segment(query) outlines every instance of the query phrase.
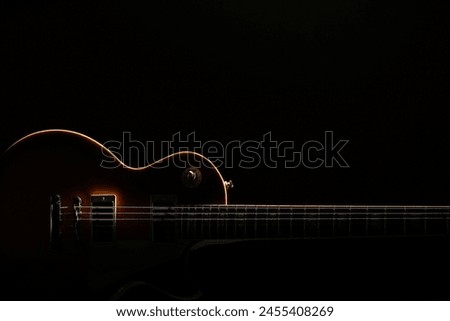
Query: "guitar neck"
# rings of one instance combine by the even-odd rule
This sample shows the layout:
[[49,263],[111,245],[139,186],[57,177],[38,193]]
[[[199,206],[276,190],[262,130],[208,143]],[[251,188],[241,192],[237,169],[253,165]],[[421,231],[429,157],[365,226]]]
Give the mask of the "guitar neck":
[[265,205],[210,205],[208,206],[171,207],[154,208],[152,212],[153,223],[155,228],[173,232],[175,238],[222,239],[268,239],[313,238],[359,237],[448,235],[450,231],[450,207],[446,206],[365,206],[353,205],[349,206],[337,205],[309,205],[287,206]]

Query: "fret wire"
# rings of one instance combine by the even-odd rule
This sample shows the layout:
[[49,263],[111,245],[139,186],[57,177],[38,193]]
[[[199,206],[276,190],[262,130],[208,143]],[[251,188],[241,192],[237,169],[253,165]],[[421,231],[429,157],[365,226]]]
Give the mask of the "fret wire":
[[218,210],[216,214],[216,224],[218,225],[217,232],[218,235],[221,235],[222,238],[226,238],[227,237],[226,228],[228,221],[224,220],[227,216],[227,210],[225,209],[224,211],[220,211]]
[[154,241],[155,239],[155,231],[154,220],[152,214],[152,213],[150,214],[151,222],[150,226],[151,232],[151,241]]
[[205,209],[206,209],[206,217],[204,221],[203,231],[202,238],[207,237],[209,227],[210,227],[209,223],[209,219],[211,214],[211,208],[209,204]]
[[183,209],[181,209],[179,213],[180,218],[179,227],[179,238],[182,239],[183,239]]
[[234,236],[235,234],[235,238],[239,238],[239,213],[238,208],[235,207],[234,210],[234,219],[235,231]]
[[[253,232],[256,238],[257,236],[258,238],[258,222],[256,219],[255,222],[253,229],[254,230]],[[258,212],[255,207],[255,219],[258,215],[257,214]]]
[[208,237],[211,237],[212,227],[212,209],[211,204],[208,209],[208,215],[209,213],[208,222]]
[[[194,236],[195,236],[196,230],[195,225],[198,223],[194,221],[194,222],[188,224],[190,225],[190,230],[189,235]],[[189,223],[190,222],[192,217],[196,211],[194,207],[194,213],[192,212],[192,208],[191,208],[188,210],[189,216],[187,219]]]
[[206,234],[207,227],[206,224],[207,226],[208,216],[208,211],[206,207],[203,209],[206,210],[205,215],[205,221],[204,219],[201,223],[201,237],[204,238]]
[[209,212],[208,229],[208,237],[211,237],[212,229],[213,229],[212,224],[212,217],[213,215],[212,208],[213,207],[209,206]]
[[237,219],[238,225],[238,229],[237,234],[238,232],[238,237],[244,237],[245,234],[244,234],[242,230],[241,231],[242,226],[241,222],[245,221],[244,220],[244,217],[242,213],[242,212],[237,209],[235,210],[238,212],[236,212],[238,216],[238,221]]
[[[245,212],[242,212],[242,216],[244,220],[244,225],[240,227],[242,228],[244,232],[243,234],[246,239],[247,235],[247,215],[244,215]],[[247,208],[246,206],[245,208]]]
[[[226,222],[225,225],[225,236],[228,237],[228,222]],[[226,207],[226,214],[224,215],[229,216],[229,209],[230,208]]]
[[403,212],[403,234],[406,235],[406,207],[404,207]]
[[211,205],[209,205],[208,208],[208,215],[207,226],[208,224],[207,233],[208,233],[207,237],[210,238],[213,232],[213,224],[212,226],[213,220],[213,210]]
[[[210,225],[209,232],[209,236],[210,238],[212,234],[210,233],[214,233],[215,227],[213,224],[214,222],[214,218],[216,217],[215,214],[214,207],[213,209],[210,205],[210,221],[209,219]],[[218,221],[217,218],[216,221]]]
[[290,212],[290,220],[289,233],[290,237],[292,237],[293,227],[292,221],[293,217],[293,210],[291,207]]
[[450,209],[447,209],[446,222],[446,234],[449,235],[449,221]]
[[182,217],[181,226],[181,238],[182,240],[186,239],[187,234],[186,232],[187,228],[186,223],[187,213],[186,215],[186,210],[185,208],[181,210],[181,219]]
[[277,214],[274,215],[278,215],[277,226],[277,236],[280,237],[280,223],[281,221],[279,220],[281,216],[280,214],[281,210],[280,207],[278,207]]
[[349,233],[348,231],[349,236],[351,236],[351,232],[352,232],[351,226],[352,218],[351,219],[352,212],[352,208],[353,207],[349,206],[348,217],[349,218],[348,221],[348,229]]
[[333,217],[332,224],[332,236],[335,237],[336,233],[335,229],[336,213],[335,207],[333,207],[333,211],[332,216]]
[[[210,233],[213,233],[214,229],[213,220],[215,217],[215,213],[212,207],[210,205],[210,225],[209,232],[209,236],[210,238],[212,234]],[[216,221],[218,221],[217,218]]]
[[369,234],[369,209],[367,205],[366,210],[366,225],[365,223],[366,231],[366,236],[370,235]]
[[321,208],[320,205],[317,210],[318,210],[318,212],[316,216],[317,234],[318,239],[320,236],[320,225],[319,216]]
[[265,234],[267,238],[268,236],[268,232],[269,228],[268,224],[269,220],[269,211],[267,207],[265,209],[266,222],[265,223]]
[[[193,227],[193,236],[195,237],[197,234],[198,233],[197,230],[198,229],[197,224],[199,222],[195,221],[194,220]],[[204,236],[203,235],[202,231],[203,223],[204,222],[200,222],[200,237]],[[198,211],[196,206],[195,209],[194,216],[195,218],[195,213],[199,212]]]
[[[306,235],[306,220],[304,220],[303,223],[303,235],[301,236],[305,237]],[[306,218],[306,207],[304,207],[304,215]]]
[[205,218],[201,223],[201,238],[205,238],[207,232],[208,226],[208,215],[209,213],[207,207],[204,207],[205,213]]
[[[204,225],[203,219],[201,222],[200,220],[200,237],[202,237],[203,238],[205,234]],[[207,212],[205,216],[208,216],[208,214]]]
[[[216,224],[217,234],[220,235],[220,233],[222,225],[218,223],[222,221],[217,221]],[[221,214],[220,216],[220,211],[217,211],[217,213],[215,213],[215,216],[218,218],[220,218]]]
[[189,228],[190,230],[190,223],[189,225],[190,220],[189,222],[190,212],[188,208],[186,211],[186,238],[189,238],[190,233]]

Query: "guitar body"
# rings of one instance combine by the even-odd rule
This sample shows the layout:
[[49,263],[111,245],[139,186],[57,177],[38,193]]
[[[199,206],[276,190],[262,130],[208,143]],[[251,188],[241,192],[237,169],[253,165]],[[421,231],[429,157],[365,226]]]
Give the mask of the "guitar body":
[[[432,293],[433,284],[442,284],[441,276],[448,271],[447,249],[450,232],[450,207],[446,205],[425,206],[341,205],[283,205],[227,204],[227,183],[213,164],[203,156],[190,151],[173,154],[143,168],[132,168],[123,163],[118,155],[91,138],[76,132],[64,130],[47,130],[28,135],[15,143],[0,157],[0,234],[1,298],[8,300],[170,299],[207,297],[233,299],[246,290],[234,291],[234,285],[255,290],[246,297],[259,298],[265,290],[270,299],[279,299],[286,286],[306,296],[296,293],[295,298],[323,297],[323,290],[333,294],[332,298],[343,298],[342,290],[350,289],[349,280],[353,280],[353,291],[348,299],[360,299],[365,288],[382,290],[383,296],[368,292],[364,297],[370,299],[384,297],[386,288],[394,296],[402,290],[407,298],[421,298],[424,293]],[[402,279],[394,272],[395,282],[391,283],[386,271],[393,268],[402,271]],[[423,279],[411,282],[433,259]],[[299,259],[306,259],[308,264],[302,264],[302,273],[296,273]],[[445,292],[427,297],[448,299]],[[422,280],[427,284],[425,292],[420,290]],[[251,245],[247,240],[268,241]],[[298,240],[288,247],[287,240]],[[272,282],[268,281],[267,274],[273,275]],[[303,275],[320,275],[305,279]],[[217,290],[211,289],[213,283],[217,284]],[[328,273],[331,261],[333,273]],[[200,286],[190,283],[193,278]],[[240,252],[234,245],[238,240]],[[349,261],[358,264],[356,268]]]
[[[112,285],[118,285],[126,279],[149,268],[163,264],[178,257],[190,244],[186,241],[178,240],[177,235],[160,236],[166,231],[157,229],[161,227],[149,220],[129,220],[127,214],[118,210],[123,206],[148,209],[159,202],[166,204],[169,200],[175,204],[226,204],[227,196],[225,184],[219,172],[210,161],[198,154],[189,152],[170,155],[151,165],[141,168],[130,168],[120,161],[113,153],[91,138],[75,132],[63,130],[49,130],[32,134],[20,140],[8,149],[0,161],[0,190],[2,199],[0,203],[0,254],[3,268],[14,273],[14,277],[7,282],[19,297],[33,297],[40,292],[46,292],[49,297],[71,297],[70,292],[76,288],[100,291]],[[116,210],[114,223],[107,237],[102,236],[102,226],[93,226],[95,222],[83,221],[76,222],[73,198],[81,200],[81,217],[89,217],[89,208],[95,199],[112,198]],[[60,221],[55,223],[55,201],[56,196],[60,201]]]

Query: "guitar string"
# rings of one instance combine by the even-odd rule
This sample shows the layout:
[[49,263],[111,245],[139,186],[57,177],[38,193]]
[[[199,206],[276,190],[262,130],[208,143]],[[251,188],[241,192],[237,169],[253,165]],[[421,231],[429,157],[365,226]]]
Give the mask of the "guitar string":
[[[263,209],[236,208],[222,207],[224,208],[212,207],[180,207],[176,208],[172,207],[163,207],[145,208],[146,211],[123,211],[119,209],[111,207],[105,207],[99,208],[95,207],[77,207],[78,215],[85,215],[89,214],[102,215],[110,215],[113,211],[115,215],[124,216],[142,216],[146,215],[159,216],[202,216],[221,215],[234,216],[232,215],[249,217],[252,216],[273,216],[278,217],[295,215],[322,216],[330,215],[337,216],[348,216],[355,217],[359,215],[368,218],[379,215],[383,215],[418,216],[422,217],[435,216],[449,216],[450,210],[446,207],[435,207],[433,212],[428,209],[413,207],[415,208],[402,208],[401,211],[391,208],[378,208],[377,211],[366,209],[362,211],[357,211],[348,208],[334,209],[330,211],[317,209],[313,211],[309,208],[304,208],[300,211],[291,209],[286,213],[280,209],[276,211],[271,211],[267,208]],[[87,213],[80,210],[87,209]],[[102,210],[108,210],[106,213]]]
[[[258,215],[262,216],[265,215],[278,216],[301,215],[313,215],[317,216],[332,215],[368,216],[379,215],[422,215],[426,216],[428,215],[432,216],[439,215],[448,216],[450,215],[447,211],[419,212],[409,211],[405,212],[387,211],[374,212],[368,213],[363,211],[355,212],[325,212],[301,211],[284,213],[276,212],[253,212],[241,211],[232,212],[196,211],[150,211],[146,212],[114,211],[109,212],[99,211],[88,211],[80,213],[83,215],[94,213],[100,215],[109,215],[113,213],[123,215],[189,215],[234,215],[251,216]],[[68,212],[67,215],[71,215]]]
[[[393,216],[397,215],[400,216],[419,216],[423,217],[430,216],[441,216],[445,217],[450,216],[450,213],[446,211],[435,211],[417,212],[409,211],[405,212],[387,211],[373,212],[369,213],[362,211],[354,212],[326,212],[302,211],[292,211],[287,213],[273,212],[254,212],[240,211],[230,212],[198,211],[159,211],[137,212],[133,212],[113,211],[109,212],[99,211],[90,211],[82,212],[77,211],[77,215],[89,215],[93,214],[98,215],[109,215],[113,214],[123,216],[141,216],[145,215],[152,216],[200,216],[210,216],[214,215],[231,216],[262,216],[266,217],[270,216],[283,217],[297,216],[301,215],[306,216],[340,216],[361,217],[382,216],[386,215]],[[74,212],[64,212],[63,215],[74,215]]]
[[[107,206],[85,205],[77,206],[77,208],[86,209],[92,208],[101,209],[119,208],[130,209],[185,209],[200,208],[204,209],[215,208],[219,209],[222,208],[240,208],[247,209],[251,208],[258,209],[314,209],[320,210],[329,209],[337,210],[335,209],[360,209],[364,210],[377,209],[393,209],[404,210],[419,209],[423,210],[436,209],[446,210],[450,209],[450,206],[446,205],[438,206],[434,205],[430,206],[426,205],[257,205],[259,204],[246,205],[234,204],[236,205],[213,204],[208,204],[206,205],[196,205],[152,206],[122,206],[124,205]],[[69,206],[61,206],[61,208],[69,208]]]
[[[203,213],[199,216],[190,217],[186,217],[187,212],[183,214],[179,213],[170,215],[161,213],[158,216],[152,213],[146,215],[149,217],[125,217],[112,213],[82,213],[78,215],[78,220],[98,220],[109,221],[144,220],[179,221],[203,221],[207,220],[222,221],[245,221],[305,221],[331,221],[335,220],[340,221],[363,221],[368,220],[373,221],[394,220],[409,221],[432,220],[449,220],[450,216],[448,213],[443,214],[439,212],[435,214],[431,213],[420,215],[419,214],[392,216],[381,214],[365,216],[358,216],[352,217],[347,214],[342,213],[338,216],[334,215],[330,216],[312,215],[308,216],[302,213],[298,216],[280,216],[276,215],[266,216],[268,215],[252,216],[243,214],[235,214],[228,217],[215,213]],[[62,213],[61,216],[66,217],[74,217],[74,213]]]
[[[217,213],[238,214],[253,215],[264,212],[264,215],[279,215],[296,213],[311,214],[317,214],[322,215],[331,214],[336,215],[361,214],[365,215],[386,214],[414,214],[421,215],[429,213],[432,214],[448,214],[450,211],[450,206],[308,206],[308,205],[292,207],[268,206],[246,206],[212,205],[206,206],[107,206],[74,206],[71,208],[78,211],[87,210],[91,212],[101,213],[103,209],[109,211],[114,210],[115,213],[123,215],[141,215],[161,213],[172,215],[176,213],[197,214]],[[62,209],[70,209],[66,206],[58,208]]]
[[[309,220],[367,220],[432,220],[447,220],[450,216],[450,206],[418,206],[410,205],[406,206],[398,205],[389,206],[381,205],[368,206],[354,205],[296,205],[292,206],[286,205],[237,205],[167,206],[74,206],[77,211],[84,209],[90,210],[89,212],[77,212],[78,220],[102,220],[107,221],[116,220],[153,220],[157,218],[162,220],[191,221],[213,220],[222,221],[251,220],[256,221]],[[116,209],[140,209],[149,210],[148,212],[122,211]],[[131,218],[121,218],[121,216],[145,216],[150,218],[135,217]],[[117,210],[112,212],[95,212],[91,210],[111,210]],[[61,213],[62,216],[72,216],[76,213]],[[116,217],[103,219],[98,216],[112,216]],[[226,209],[226,217],[223,211],[213,211]],[[96,218],[84,217],[96,215]],[[278,210],[272,213],[268,210]],[[70,207],[61,207],[62,210]],[[358,208],[362,211],[354,211]],[[281,212],[287,210],[290,212]],[[381,210],[375,212],[372,210]]]
[[[282,219],[275,218],[271,219],[259,218],[251,218],[246,217],[242,218],[214,218],[214,220],[211,218],[173,218],[169,219],[157,218],[117,218],[113,219],[91,218],[82,218],[77,221],[103,221],[107,222],[116,221],[163,221],[167,222],[174,221],[211,221],[220,222],[227,221],[231,222],[238,221],[263,221],[265,222],[270,221],[274,222],[283,221],[290,221],[290,218],[280,218]],[[397,221],[402,220],[410,221],[431,220],[446,220],[446,218],[438,218],[431,217],[427,218],[387,218],[387,220]],[[300,218],[296,219],[292,219],[292,221],[329,221],[333,222],[333,218]],[[339,221],[349,221],[366,220],[366,218],[354,218],[350,219],[346,218],[335,218],[334,220]],[[381,218],[368,218],[371,220],[381,220],[385,219],[380,217]]]

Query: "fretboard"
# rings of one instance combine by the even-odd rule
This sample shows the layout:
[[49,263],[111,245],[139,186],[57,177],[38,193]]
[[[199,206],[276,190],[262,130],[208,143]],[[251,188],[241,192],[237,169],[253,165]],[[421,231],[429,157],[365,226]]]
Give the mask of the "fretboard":
[[406,206],[312,205],[285,206],[271,205],[203,205],[201,206],[157,207],[153,208],[150,214],[153,221],[153,228],[156,239],[160,231],[170,238],[195,239],[264,239],[362,237],[387,236],[416,236],[449,235],[450,229],[450,206]]
[[[63,212],[63,219],[69,218],[69,222],[80,222],[76,234],[85,239],[87,235],[92,235],[99,223],[113,226],[115,240],[124,240],[135,239],[157,241],[170,241],[184,239],[278,239],[323,238],[379,237],[388,236],[443,236],[450,235],[450,206],[376,206],[346,205],[203,205],[191,206],[128,206],[106,207],[111,211],[105,212],[103,206],[80,206],[75,213],[76,220],[74,214]],[[70,224],[65,227],[73,229],[74,224]]]

